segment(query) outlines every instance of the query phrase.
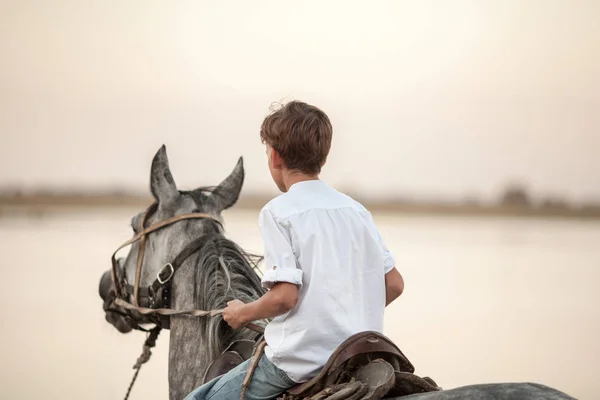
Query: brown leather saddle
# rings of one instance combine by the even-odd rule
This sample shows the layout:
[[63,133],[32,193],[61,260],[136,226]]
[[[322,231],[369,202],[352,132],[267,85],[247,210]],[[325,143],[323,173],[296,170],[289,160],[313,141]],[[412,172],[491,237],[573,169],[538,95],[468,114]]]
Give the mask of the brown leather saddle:
[[255,348],[260,341],[261,340],[255,341],[246,339],[242,339],[231,343],[222,353],[220,356],[211,363],[205,372],[203,379],[202,384],[209,382],[209,381],[226,373],[252,356]]
[[[387,373],[391,372],[393,376],[390,386],[386,387],[384,395],[396,397],[409,394],[441,390],[431,378],[414,375],[415,368],[398,347],[388,338],[380,333],[372,331],[366,331],[355,334],[338,346],[318,375],[309,380],[290,389],[286,393],[286,399],[300,399],[312,396],[328,388],[348,382],[368,373],[376,375],[378,370]],[[250,340],[243,340],[232,343],[208,368],[204,377],[203,383],[224,374],[252,356],[258,343]],[[368,365],[370,369],[364,369]]]

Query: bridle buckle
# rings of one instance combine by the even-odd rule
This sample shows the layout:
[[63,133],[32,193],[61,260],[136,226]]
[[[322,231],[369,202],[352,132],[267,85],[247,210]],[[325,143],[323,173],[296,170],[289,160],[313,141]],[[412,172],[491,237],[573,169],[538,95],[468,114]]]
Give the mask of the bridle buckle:
[[[164,284],[170,281],[174,274],[175,270],[172,264],[171,263],[167,263],[157,274],[157,280],[160,284]],[[161,278],[161,274],[168,268],[170,268],[170,272],[168,276],[164,280]]]

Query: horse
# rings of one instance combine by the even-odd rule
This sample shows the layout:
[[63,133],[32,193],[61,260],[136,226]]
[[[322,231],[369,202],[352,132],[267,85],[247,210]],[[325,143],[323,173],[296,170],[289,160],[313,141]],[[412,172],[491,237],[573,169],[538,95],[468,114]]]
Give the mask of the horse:
[[[116,250],[132,245],[124,258],[112,257],[112,268],[101,275],[99,289],[106,321],[122,333],[145,329],[148,324],[155,324],[146,343],[150,348],[160,329],[170,329],[168,368],[169,400],[180,400],[211,377],[217,376],[231,367],[231,357],[221,364],[224,355],[236,355],[237,363],[252,356],[251,352],[240,358],[243,351],[231,349],[237,344],[259,344],[261,327],[269,321],[261,321],[238,330],[231,329],[218,313],[233,299],[250,302],[261,297],[266,291],[262,286],[257,270],[262,257],[247,252],[226,236],[223,228],[222,211],[232,207],[239,199],[244,179],[243,157],[239,159],[232,172],[216,187],[202,187],[187,191],[178,189],[170,169],[164,144],[152,159],[150,175],[150,190],[155,202],[132,218],[131,225],[134,237]],[[291,391],[286,398],[298,399],[321,394],[323,400],[329,394],[340,397],[344,389],[352,398],[395,398],[420,400],[485,399],[507,400],[529,398],[560,400],[573,398],[561,392],[543,385],[532,383],[479,384],[443,390],[431,379],[414,376],[414,368],[398,347],[382,335],[375,332],[366,332],[338,349],[320,375],[295,392]],[[365,362],[356,364],[357,373],[346,383],[334,382],[331,377],[349,376],[350,363],[357,360]],[[371,384],[370,389],[356,380],[363,374]],[[137,368],[150,357],[147,353],[143,361],[138,360]],[[357,397],[362,389],[365,394]]]

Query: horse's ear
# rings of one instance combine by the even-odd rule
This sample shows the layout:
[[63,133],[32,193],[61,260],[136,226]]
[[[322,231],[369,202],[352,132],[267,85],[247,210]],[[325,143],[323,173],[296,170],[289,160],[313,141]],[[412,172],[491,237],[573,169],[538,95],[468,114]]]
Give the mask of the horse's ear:
[[243,185],[245,173],[244,174],[243,157],[240,157],[235,167],[228,177],[222,181],[214,191],[213,194],[213,198],[217,205],[217,208],[221,211],[226,209],[234,205],[238,199]]
[[165,145],[162,145],[156,154],[153,159],[151,168],[150,187],[153,197],[160,203],[167,203],[174,199],[178,195],[178,191],[169,167],[169,164]]

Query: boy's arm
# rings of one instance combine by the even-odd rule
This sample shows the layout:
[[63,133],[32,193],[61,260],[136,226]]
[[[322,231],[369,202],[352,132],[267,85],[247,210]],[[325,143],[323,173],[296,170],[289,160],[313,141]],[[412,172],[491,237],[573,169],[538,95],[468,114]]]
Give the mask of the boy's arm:
[[250,322],[258,320],[272,318],[289,312],[296,304],[298,300],[298,287],[294,284],[281,282],[275,284],[268,292],[259,299],[250,303],[245,304],[238,300],[230,301],[223,315],[226,322],[235,329],[243,326]]
[[403,293],[404,287],[404,281],[402,276],[394,266],[385,276],[386,298],[386,307]]

